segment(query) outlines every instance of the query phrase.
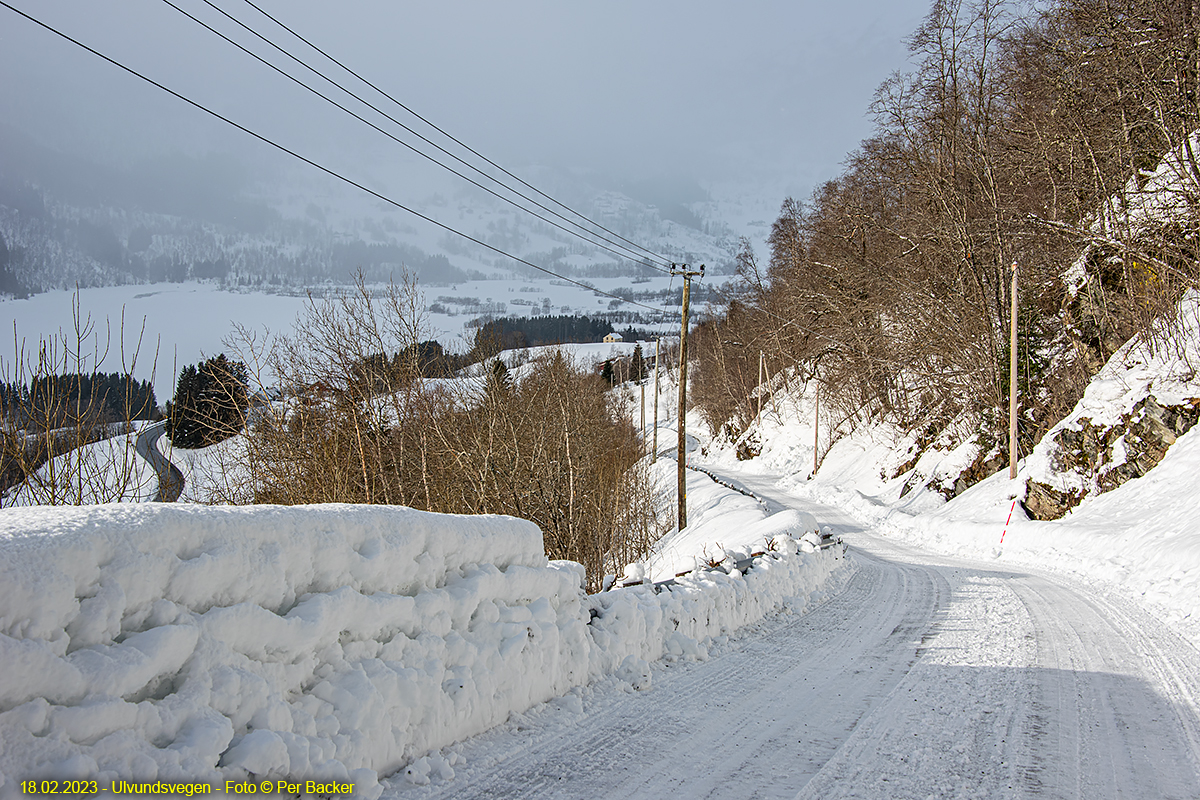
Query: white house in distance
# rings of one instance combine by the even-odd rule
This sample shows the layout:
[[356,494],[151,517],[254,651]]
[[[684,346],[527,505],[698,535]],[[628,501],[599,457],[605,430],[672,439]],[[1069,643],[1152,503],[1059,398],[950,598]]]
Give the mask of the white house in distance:
[[618,343],[623,341],[623,337],[618,333],[614,331],[606,335],[603,339],[603,343]]

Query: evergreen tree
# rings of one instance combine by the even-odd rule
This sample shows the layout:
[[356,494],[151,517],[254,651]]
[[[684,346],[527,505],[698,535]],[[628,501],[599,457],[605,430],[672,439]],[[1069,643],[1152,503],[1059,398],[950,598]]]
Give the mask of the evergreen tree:
[[612,359],[608,359],[603,362],[601,373],[602,379],[611,387],[615,382],[614,368]]
[[511,374],[508,368],[501,359],[498,358],[493,361],[490,369],[488,381],[489,391],[501,391],[510,389],[513,381]]
[[28,298],[28,291],[15,276],[11,268],[12,256],[2,235],[0,235],[0,294],[10,294],[20,299]]
[[242,429],[247,401],[247,370],[243,363],[229,360],[222,354],[196,366],[188,365],[181,371],[174,401],[167,406],[167,434],[174,446],[185,448],[204,447],[224,440],[236,434]]

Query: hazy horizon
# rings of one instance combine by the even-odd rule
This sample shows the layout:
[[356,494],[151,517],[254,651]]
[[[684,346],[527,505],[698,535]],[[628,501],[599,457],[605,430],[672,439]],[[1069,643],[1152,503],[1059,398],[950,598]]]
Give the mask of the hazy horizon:
[[[906,63],[904,40],[927,10],[925,2],[885,5],[858,0],[838,5],[766,2],[739,5],[664,3],[651,6],[624,2],[584,7],[528,0],[517,4],[407,4],[402,8],[378,1],[339,6],[333,15],[323,3],[275,1],[261,7],[466,143],[516,170],[544,165],[558,172],[579,172],[616,185],[671,178],[702,183],[768,181],[801,196],[837,173],[840,161],[872,128],[865,112],[877,83]],[[377,181],[398,193],[422,168],[400,146],[268,70],[163,2],[136,0],[121,3],[62,0],[24,8],[30,14],[225,115],[355,178]],[[172,154],[224,153],[269,174],[289,161],[263,145],[1,8],[0,68],[13,79],[0,84],[0,116],[45,146],[106,164],[126,165]],[[306,73],[197,0],[179,1],[185,10],[308,81]],[[225,1],[220,7],[316,66],[323,60],[246,4]],[[393,115],[426,134],[424,125],[396,108]],[[338,69],[325,61],[320,70],[334,76]]]

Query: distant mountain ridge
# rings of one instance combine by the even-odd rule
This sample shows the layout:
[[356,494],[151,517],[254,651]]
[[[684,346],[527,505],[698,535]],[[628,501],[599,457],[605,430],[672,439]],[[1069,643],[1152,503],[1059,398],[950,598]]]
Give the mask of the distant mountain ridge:
[[[16,295],[53,289],[210,279],[231,286],[310,286],[322,283],[348,284],[360,271],[368,281],[385,281],[407,270],[426,285],[446,285],[498,276],[543,274],[495,252],[501,250],[562,275],[577,277],[635,277],[651,272],[626,256],[615,236],[602,234],[610,244],[592,245],[560,229],[579,230],[543,211],[553,225],[522,213],[492,197],[458,188],[406,186],[394,195],[487,246],[483,246],[414,219],[355,190],[321,181],[311,174],[280,176],[220,154],[158,156],[121,167],[50,149],[10,125],[0,124],[0,236],[5,248],[0,270],[0,292]],[[576,176],[570,193],[577,208],[621,236],[647,244],[672,259],[705,261],[715,273],[732,270],[736,239],[726,224],[706,217],[705,191],[693,182],[664,179],[660,185],[649,179],[619,190]]]

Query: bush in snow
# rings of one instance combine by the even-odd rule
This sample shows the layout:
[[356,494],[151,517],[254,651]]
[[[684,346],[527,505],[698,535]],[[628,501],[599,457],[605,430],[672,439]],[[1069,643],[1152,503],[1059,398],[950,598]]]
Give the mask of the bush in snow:
[[416,355],[423,332],[416,287],[405,283],[378,300],[364,287],[339,297],[311,301],[293,339],[283,341],[269,360],[289,400],[264,408],[247,430],[242,473],[255,479],[227,500],[289,504],[328,502],[401,504],[444,513],[503,513],[532,520],[542,528],[550,557],[584,563],[589,587],[598,588],[602,576],[641,556],[661,531],[641,459],[642,446],[628,418],[612,405],[604,382],[557,351],[511,369],[495,359],[456,379],[425,379],[415,361],[407,367],[379,354],[380,350]]

